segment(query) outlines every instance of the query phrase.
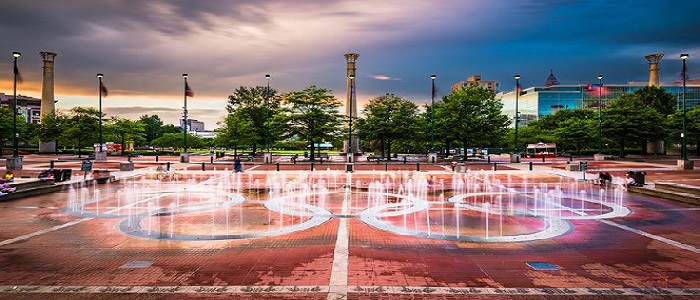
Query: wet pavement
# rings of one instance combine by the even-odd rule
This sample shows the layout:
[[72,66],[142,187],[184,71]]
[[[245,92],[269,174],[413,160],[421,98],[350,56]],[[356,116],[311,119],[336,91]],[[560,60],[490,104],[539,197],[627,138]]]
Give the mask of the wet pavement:
[[[59,192],[0,203],[0,299],[460,299],[596,299],[700,299],[700,207],[626,192],[614,186],[604,190],[582,179],[581,172],[565,172],[566,159],[543,162],[513,164],[497,160],[467,164],[469,173],[452,173],[450,165],[407,162],[356,164],[353,173],[346,173],[343,162],[315,164],[313,173],[309,162],[276,164],[247,163],[245,173],[231,173],[228,160],[210,164],[210,157],[193,157],[190,164],[179,164],[175,158],[136,157],[136,172],[117,172],[125,159],[94,163],[96,168],[111,169],[119,180],[102,185],[82,182],[79,160],[63,159],[54,167],[75,169],[70,187]],[[667,181],[699,186],[700,170],[677,170],[674,165],[659,159],[652,162],[630,161],[589,162],[589,179],[599,171],[608,171],[619,178],[628,170],[646,171],[648,182]],[[48,167],[51,156],[25,158],[25,177]],[[155,168],[171,161],[169,176],[158,176]],[[541,237],[533,234],[554,229],[551,236]],[[618,204],[628,210],[610,215]],[[514,237],[512,242],[497,240],[504,236]],[[147,168],[151,173],[135,176]],[[268,190],[279,183],[276,193]]]

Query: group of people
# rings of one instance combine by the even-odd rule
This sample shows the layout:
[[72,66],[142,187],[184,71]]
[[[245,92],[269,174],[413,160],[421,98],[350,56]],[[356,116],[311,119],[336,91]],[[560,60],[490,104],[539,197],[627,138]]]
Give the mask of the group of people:
[[[598,177],[597,184],[604,187],[612,183],[613,179],[612,175],[610,173],[606,172],[599,172]],[[636,181],[634,177],[628,172],[626,175],[625,179],[623,184],[625,189],[626,189],[631,186],[642,186],[642,184],[637,182]]]

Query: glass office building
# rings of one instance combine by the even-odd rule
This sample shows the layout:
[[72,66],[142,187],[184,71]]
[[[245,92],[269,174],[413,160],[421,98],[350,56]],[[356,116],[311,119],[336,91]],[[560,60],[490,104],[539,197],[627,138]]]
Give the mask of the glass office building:
[[[520,114],[520,121],[519,126],[523,126],[532,121],[547,115],[556,113],[558,110],[582,108],[598,109],[599,101],[604,109],[607,103],[625,93],[632,93],[645,87],[646,85],[604,85],[600,88],[597,83],[587,85],[558,85],[538,87],[531,87],[523,90],[517,98],[518,110]],[[516,100],[515,91],[497,94],[496,98],[501,100],[503,104],[502,113],[508,116],[514,121]],[[686,85],[686,109],[690,110],[700,104],[700,85]],[[677,99],[676,108],[681,110],[682,104],[683,86],[675,85],[664,85],[660,87],[672,94]],[[514,127],[514,122],[509,126]]]

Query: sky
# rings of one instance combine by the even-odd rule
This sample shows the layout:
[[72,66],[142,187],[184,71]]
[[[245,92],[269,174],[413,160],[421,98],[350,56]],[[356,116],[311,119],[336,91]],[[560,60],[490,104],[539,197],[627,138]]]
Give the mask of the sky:
[[266,86],[269,73],[271,86],[281,93],[301,90],[312,85],[330,89],[344,104],[346,75],[344,53],[358,53],[356,87],[359,107],[372,98],[391,92],[421,105],[431,102],[431,74],[437,75],[435,82],[439,95],[448,95],[452,84],[478,73],[485,80],[500,81],[500,92],[514,90],[513,76],[518,73],[523,87],[542,86],[552,69],[561,84],[597,83],[597,76],[602,73],[604,85],[648,81],[648,64],[643,56],[654,53],[666,54],[660,64],[661,82],[668,83],[679,80],[681,67],[680,53],[688,53],[688,75],[692,78],[700,77],[700,0],[655,1],[645,0],[380,0],[373,1],[341,0],[34,0],[3,0],[0,18],[0,92],[13,93],[13,51],[22,52],[17,65],[24,80],[18,87],[18,94],[41,98],[42,63],[39,51],[55,51],[55,91],[58,109],[69,109],[75,106],[98,107],[98,73],[104,73],[103,81],[110,94],[101,101],[106,117],[117,116],[134,120],[144,115],[158,114],[166,124],[179,124],[184,104],[182,73],[189,73],[188,82],[195,94],[187,103],[190,118],[205,122],[207,129],[215,129],[226,113],[227,97],[239,86]]

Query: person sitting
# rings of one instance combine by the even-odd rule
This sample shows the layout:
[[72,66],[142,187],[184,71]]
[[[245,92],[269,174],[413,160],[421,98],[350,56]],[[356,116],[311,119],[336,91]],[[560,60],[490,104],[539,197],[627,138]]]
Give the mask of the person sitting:
[[54,170],[50,169],[41,172],[38,177],[40,181],[46,181],[53,180],[53,171]]
[[10,193],[17,191],[15,187],[11,187],[4,179],[0,179],[0,196]]
[[599,174],[599,179],[598,179],[600,187],[601,186],[607,186],[608,183],[612,183],[612,176],[610,173],[606,172],[605,173],[601,172]]
[[631,186],[637,186],[637,185],[633,177],[629,176],[631,175],[629,174],[626,175],[625,185],[625,189],[629,188]]
[[14,180],[14,175],[12,171],[11,170],[7,170],[3,177],[3,179],[7,182],[13,182]]

